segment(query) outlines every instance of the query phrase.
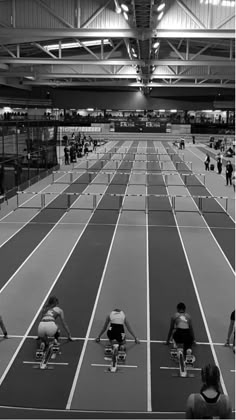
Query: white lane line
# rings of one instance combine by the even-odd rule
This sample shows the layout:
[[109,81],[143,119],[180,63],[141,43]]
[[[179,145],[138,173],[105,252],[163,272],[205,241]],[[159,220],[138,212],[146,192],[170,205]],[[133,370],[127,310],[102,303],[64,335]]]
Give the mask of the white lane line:
[[[151,340],[150,338],[150,343],[159,344],[164,344],[167,342],[164,340]],[[87,338],[85,337],[74,337],[73,335],[73,341],[83,341]],[[17,338],[22,338],[25,336],[19,335],[8,335],[8,339]],[[199,345],[209,346],[211,344],[208,342],[201,342],[197,341],[196,344]],[[225,343],[223,342],[219,343],[213,342],[212,344],[215,346],[221,346],[225,347]],[[37,339],[37,336],[29,335],[28,334],[27,339]],[[145,339],[139,339],[140,342],[145,344],[149,340]],[[61,335],[60,340],[63,340],[68,341],[68,338],[64,336],[62,336]],[[95,337],[90,337],[89,336],[88,341],[95,341]],[[127,342],[135,343],[133,339],[126,339]],[[105,338],[101,338],[100,341],[102,341],[106,342],[108,340]],[[3,340],[4,336],[2,335],[0,335],[0,339],[2,338]]]
[[[227,212],[226,211],[222,204],[221,203],[216,197],[215,199],[220,206],[221,206],[225,213],[229,216],[231,220],[235,223],[235,221],[231,215]],[[212,195],[211,191],[206,187],[201,180],[201,179],[198,178],[199,182],[204,186],[209,193],[211,195]],[[203,162],[203,159],[202,159],[196,154],[192,151],[190,152],[193,153],[197,158]],[[233,199],[233,197],[231,198],[230,196],[229,199]],[[221,175],[222,177],[224,176],[222,175]]]
[[[62,362],[48,362],[47,365],[55,365],[68,366],[69,364],[70,363]],[[39,364],[42,362],[32,361],[23,361],[23,364],[32,364],[34,365]]]
[[[232,266],[226,255],[215,237],[212,231],[213,228],[210,228],[203,214],[201,213],[200,215],[213,239],[223,256],[227,263],[230,269],[233,273],[235,276],[235,271]],[[188,189],[185,185],[183,181],[183,186],[185,186],[186,190],[186,195],[188,194],[190,199],[192,199],[194,206],[195,204],[196,209],[198,209],[198,207],[196,203],[192,197]],[[175,220],[177,220],[176,217],[175,213],[174,216]],[[166,185],[167,190],[168,192],[168,188]],[[233,222],[235,221],[231,218]],[[208,190],[210,194],[211,194],[209,190]],[[179,225],[178,228],[180,227]],[[224,229],[223,227],[222,229]],[[164,181],[165,183],[165,180]],[[227,214],[228,216],[228,213]]]
[[[118,364],[118,369],[119,367],[122,368],[138,368],[138,366],[136,365],[130,365]],[[96,367],[109,367],[112,365],[110,364],[99,364],[93,363],[95,364],[91,364],[91,366]]]
[[[148,211],[146,211],[146,273],[147,301],[147,354],[147,411],[150,412],[152,411],[151,384],[151,355],[150,334],[150,294],[149,273],[149,243],[148,222]],[[146,184],[146,196],[148,192],[148,188]]]
[[[160,367],[160,369],[165,370],[179,370],[179,367],[174,367],[162,366],[164,367]],[[189,368],[188,366],[187,370],[195,370],[200,371],[203,369],[199,368]]]
[[42,309],[48,297],[53,289],[66,265],[72,254],[79,241],[88,225],[93,213],[91,215],[77,239],[74,245],[68,255],[62,266],[45,297],[28,328],[12,357],[0,379],[0,387],[6,376],[14,362],[20,350],[28,336],[30,331],[32,328]]
[[[25,407],[11,406],[4,406],[0,405],[0,408],[5,409],[23,410],[41,412],[48,412],[52,413],[56,412],[63,413],[67,413],[66,409],[36,408]],[[116,413],[121,414],[120,418],[124,418],[124,414],[140,414],[144,416],[144,415],[151,414],[185,414],[185,412],[177,411],[165,411],[157,412],[159,411],[154,411],[151,413],[146,412],[142,411],[143,412],[137,411],[116,411]],[[98,411],[92,410],[83,410],[73,409],[73,413],[93,413],[97,414],[98,412]],[[99,413],[106,414],[114,414],[114,411],[106,410],[108,411],[100,410],[99,410]]]
[[[90,319],[85,338],[83,346],[78,363],[75,374],[71,389],[66,406],[66,410],[69,410],[71,406],[76,387],[78,379],[82,365],[85,353],[89,339],[90,333],[94,319],[98,303],[105,276],[105,275],[110,257],[118,226],[120,217],[121,217],[121,210],[120,212],[117,219],[117,220],[111,241],[106,260],[101,279],[97,293],[92,313]],[[122,202],[122,207],[124,201],[125,197],[123,197]],[[126,186],[126,192],[128,187],[129,186]]]
[[[195,292],[198,303],[202,317],[205,327],[208,339],[211,349],[213,357],[215,363],[218,367],[220,371],[221,375],[220,376],[220,380],[221,384],[224,394],[228,395],[227,391],[222,374],[220,367],[220,366],[216,353],[211,336],[204,311],[201,301],[200,297],[196,284],[192,270],[188,257],[182,237],[178,224],[175,213],[173,211],[173,216],[175,221],[177,230],[179,235],[179,237],[185,257],[188,267],[192,282]],[[166,189],[168,192],[168,188],[166,185]],[[165,183],[165,179],[163,177],[164,181]]]

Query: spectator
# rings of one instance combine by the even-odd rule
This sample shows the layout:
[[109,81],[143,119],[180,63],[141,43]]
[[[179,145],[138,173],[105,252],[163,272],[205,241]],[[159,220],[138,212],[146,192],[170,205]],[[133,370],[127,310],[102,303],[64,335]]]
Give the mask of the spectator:
[[64,149],[64,155],[65,161],[65,165],[69,165],[70,164],[69,157],[69,150],[67,146],[65,146]]
[[178,148],[182,149],[185,149],[185,141],[182,137],[179,144],[181,146]]
[[195,144],[195,135],[192,135],[192,143]]
[[231,161],[228,160],[226,166],[226,173],[225,171],[226,177],[226,184],[228,187],[228,184],[232,185],[232,178],[233,170],[233,166],[231,162]]
[[208,171],[209,171],[210,159],[209,153],[208,155],[207,153],[204,161],[205,166],[205,170]]
[[235,309],[231,314],[230,318],[230,322],[228,330],[227,337],[225,345],[226,347],[229,346],[230,346],[230,339],[233,332],[233,351],[235,352],[235,320]]
[[217,164],[218,174],[221,174],[222,170],[223,160],[223,156],[220,152],[217,156]]
[[202,369],[201,374],[203,385],[199,393],[192,394],[188,397],[186,411],[186,418],[189,419],[217,418],[223,419],[227,419],[231,418],[232,414],[232,410],[228,395],[222,394],[220,390],[220,372],[217,366],[212,364],[208,364]]

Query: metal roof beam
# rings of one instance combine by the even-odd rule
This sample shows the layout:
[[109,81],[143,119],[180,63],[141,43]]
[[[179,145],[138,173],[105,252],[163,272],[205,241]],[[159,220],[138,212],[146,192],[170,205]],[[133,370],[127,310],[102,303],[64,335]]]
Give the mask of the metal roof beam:
[[106,60],[78,59],[64,58],[60,59],[44,58],[24,58],[0,57],[0,63],[8,64],[39,65],[79,65],[104,66],[115,65],[119,66],[124,65],[128,66],[137,65],[145,66],[146,65],[153,65],[176,66],[207,66],[234,67],[234,61],[232,60],[221,59],[205,60],[181,60],[163,59],[157,60],[153,59],[144,61],[145,60],[129,59],[110,59]]
[[180,30],[172,29],[138,29],[137,28],[131,29],[108,29],[66,28],[55,29],[43,28],[10,28],[0,27],[0,43],[5,44],[9,44],[31,42],[42,40],[48,40],[68,38],[94,38],[98,39],[107,38],[136,38],[142,40],[146,40],[152,38],[176,38],[180,39],[187,38],[207,38],[209,43],[209,39],[234,39],[235,33],[233,29],[178,29]]
[[[76,79],[135,79],[140,76],[135,73],[120,74],[119,71],[124,67],[122,66],[116,73],[112,74],[108,74],[84,73],[85,74],[77,73],[47,73],[25,72],[6,72],[2,73],[3,77],[12,78],[18,77],[23,78],[31,77],[43,79],[63,79],[67,78]],[[151,76],[152,80],[165,78],[172,79],[182,79],[189,80],[197,78],[198,80],[205,79],[215,80],[220,79],[229,79],[234,80],[235,76],[233,72],[231,74],[228,72],[223,74],[206,74],[202,75],[196,74],[189,75],[171,74],[164,73],[158,74],[153,73]]]

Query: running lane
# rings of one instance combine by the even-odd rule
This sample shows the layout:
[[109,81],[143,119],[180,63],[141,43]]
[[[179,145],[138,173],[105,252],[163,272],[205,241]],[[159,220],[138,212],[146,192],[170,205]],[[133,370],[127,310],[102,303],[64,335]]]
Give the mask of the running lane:
[[[65,313],[66,319],[70,327],[72,336],[84,338],[86,333],[100,282],[119,213],[119,200],[112,211],[107,212],[107,195],[101,200],[88,225],[56,282],[50,293],[58,296]],[[55,366],[54,370],[41,371],[33,368],[32,365],[22,363],[33,360],[35,344],[31,339],[24,339],[18,354],[0,388],[0,405],[6,405],[27,406],[41,408],[65,408],[83,345],[83,339],[70,343],[65,343],[62,347],[62,355],[58,358],[60,363],[68,363],[68,365]],[[115,185],[116,180],[120,175],[116,174],[107,189],[106,193],[125,193],[126,185]],[[37,318],[28,335],[36,335],[39,318]],[[103,225],[109,213],[109,224]],[[73,217],[76,210],[71,210]]]
[[[206,222],[223,251],[234,270],[235,268],[235,237],[234,222],[225,212],[217,201],[213,198],[212,200],[210,199],[203,200],[203,206],[202,210],[203,216]],[[186,187],[191,195],[200,196],[209,196],[211,195],[204,185],[195,177],[192,177],[195,185],[191,187],[192,186],[186,186]],[[187,165],[183,162],[181,166],[181,173],[191,173],[191,172]],[[180,159],[177,154],[173,156],[173,162],[178,170],[175,162]],[[199,202],[197,198],[193,198],[197,206],[199,206]],[[184,176],[180,174],[182,180],[184,180]],[[175,150],[172,148],[172,153]],[[223,229],[219,229],[220,226]]]
[[[65,213],[67,205],[67,200],[65,196],[59,196],[53,200],[53,202],[34,216],[28,224],[16,234],[0,248],[0,265],[1,267],[0,290],[18,268],[45,237]],[[71,185],[62,192],[66,193],[73,192],[81,194],[88,185],[88,178],[86,173],[81,176],[81,183],[79,184],[75,183]],[[22,217],[21,215],[25,210],[25,209],[17,209],[14,213],[9,216],[11,221],[16,220],[17,216]],[[78,197],[77,196],[71,196],[71,206]],[[93,169],[98,169],[99,165],[99,161],[93,165]],[[24,205],[31,206],[31,202]],[[9,258],[9,256],[14,256],[14,258]],[[52,190],[55,191],[55,185]],[[30,211],[27,208],[26,212]],[[1,230],[1,223],[0,225],[0,232]]]
[[[123,309],[136,335],[140,338],[146,340],[147,334],[147,323],[146,318],[147,314],[146,255],[146,217],[144,211],[144,198],[127,196],[123,203],[123,210],[118,219],[114,234],[114,238],[103,279],[100,293],[98,299],[89,336],[90,340],[87,345],[82,365],[78,367],[77,375],[78,379],[71,393],[67,407],[71,409],[117,411],[121,412],[132,411],[147,411],[147,345],[144,341],[138,346],[131,342],[127,341],[127,354],[126,365],[115,375],[106,372],[108,362],[104,360],[104,346],[107,341],[106,333],[103,337],[104,341],[99,344],[95,343],[92,339],[97,336],[103,325],[106,316],[116,307]],[[126,194],[145,194],[146,190],[144,173],[142,176],[131,173],[126,181],[127,187]],[[127,171],[138,169],[146,163],[134,160],[132,164]],[[134,158],[135,149],[133,146],[133,154],[126,159]],[[103,213],[103,223],[106,224],[106,215]],[[127,333],[127,339],[133,338]]]
[[[197,392],[199,389],[199,376],[196,371],[196,378],[186,378],[183,380],[172,375],[178,371],[163,368],[177,367],[170,359],[170,348],[162,343],[167,337],[171,316],[175,312],[177,303],[181,301],[185,302],[188,310],[191,314],[197,340],[207,342],[207,335],[194,289],[191,276],[179,235],[174,216],[169,203],[169,209],[165,207],[165,211],[159,210],[158,198],[154,197],[149,203],[148,231],[149,243],[149,260],[150,316],[151,356],[151,384],[152,406],[152,411],[184,411],[187,398],[190,392]],[[197,360],[196,367],[202,364],[203,358],[208,361],[213,361],[211,353],[208,347],[202,348],[199,346],[194,349]],[[163,193],[163,188],[167,192],[163,178],[163,184],[155,187],[155,194]],[[149,186],[148,193],[153,193],[153,187]],[[164,206],[168,206],[167,201]],[[154,145],[152,150],[155,151]]]

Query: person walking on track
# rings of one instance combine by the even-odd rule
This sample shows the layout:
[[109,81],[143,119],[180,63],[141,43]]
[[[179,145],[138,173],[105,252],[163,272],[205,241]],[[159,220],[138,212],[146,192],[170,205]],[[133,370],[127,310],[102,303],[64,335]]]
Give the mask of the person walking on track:
[[205,166],[205,170],[208,171],[209,171],[210,159],[209,153],[208,155],[207,153],[204,161]]
[[208,364],[201,370],[201,374],[203,385],[199,393],[194,393],[189,396],[187,401],[185,419],[196,419],[213,418],[228,419],[232,418],[232,410],[230,401],[228,395],[221,394],[220,385],[220,372],[217,366],[212,364]]
[[231,346],[230,345],[230,339],[233,332],[233,350],[235,353],[235,309],[231,314],[230,318],[230,322],[228,330],[227,337],[225,345],[227,347]]
[[232,179],[233,169],[234,171],[233,166],[230,160],[228,160],[226,166],[226,173],[225,171],[226,177],[226,185],[229,186],[227,185],[232,185]]
[[125,343],[125,339],[126,339],[124,327],[125,326],[130,334],[131,334],[135,341],[135,343],[139,343],[139,341],[132,330],[126,317],[124,312],[122,310],[118,309],[114,309],[106,318],[104,325],[101,331],[96,339],[96,342],[99,342],[101,337],[106,330],[107,330],[107,335],[111,343],[111,345],[114,340],[116,340],[120,345]]

